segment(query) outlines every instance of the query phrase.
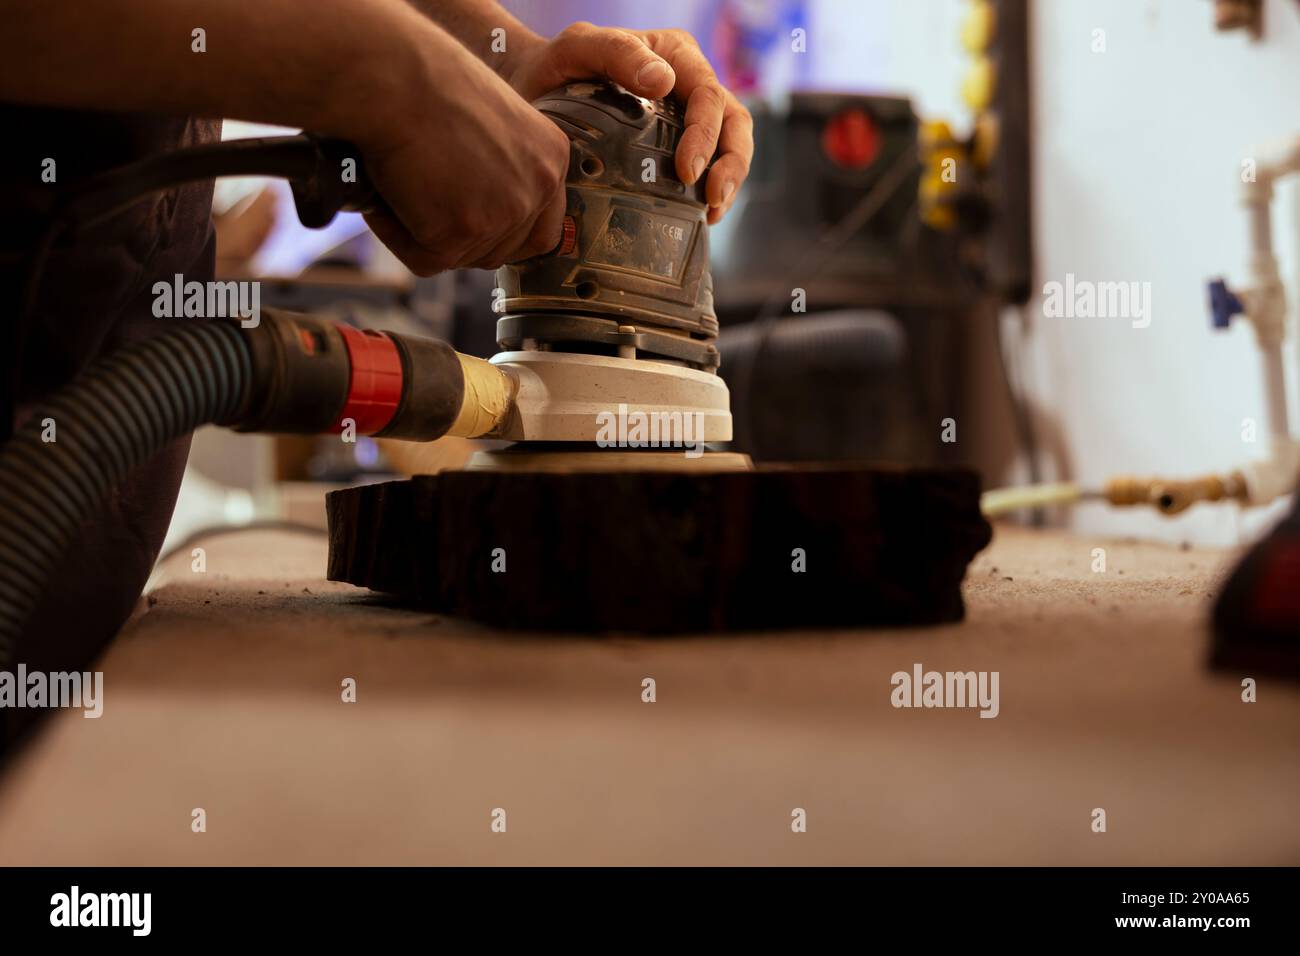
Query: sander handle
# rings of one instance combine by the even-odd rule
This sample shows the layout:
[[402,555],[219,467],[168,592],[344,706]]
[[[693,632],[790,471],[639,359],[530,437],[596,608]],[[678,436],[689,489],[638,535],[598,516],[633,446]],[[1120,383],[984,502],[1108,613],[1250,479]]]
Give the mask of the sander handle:
[[360,150],[350,142],[340,139],[318,137],[312,134],[302,134],[306,147],[314,151],[307,173],[289,179],[298,218],[307,228],[324,228],[340,211],[368,213],[388,208],[368,176]]

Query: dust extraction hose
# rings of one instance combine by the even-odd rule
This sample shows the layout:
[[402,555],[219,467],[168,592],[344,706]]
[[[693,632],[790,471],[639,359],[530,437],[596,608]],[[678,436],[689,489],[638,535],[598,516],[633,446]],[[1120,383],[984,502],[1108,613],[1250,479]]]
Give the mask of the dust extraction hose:
[[449,434],[472,438],[492,433],[509,413],[512,397],[507,375],[483,360],[459,354],[443,341],[342,326],[311,316],[264,309],[252,328],[233,320],[183,323],[164,334],[113,352],[41,405],[0,452],[0,670],[8,670],[19,638],[80,529],[117,485],[170,442],[207,423],[248,431],[307,434],[338,433],[426,441]]
[[43,596],[58,564],[82,527],[112,489],[169,442],[206,423],[227,423],[247,394],[252,372],[252,358],[238,327],[220,323],[196,323],[111,355],[58,395],[19,429],[0,455],[0,633],[0,669],[7,669],[22,629]]
[[[181,324],[166,334],[112,353],[47,401],[0,450],[0,670],[8,669],[20,635],[76,535],[112,489],[171,441],[209,422],[248,430],[312,434],[339,430],[426,441],[448,433],[472,437],[490,432],[504,416],[513,395],[503,374],[486,362],[459,355],[443,342],[338,326],[312,317],[263,310],[258,319]],[[354,145],[304,134],[205,145],[139,161],[78,182],[52,198],[44,227],[34,244],[11,345],[14,356],[22,354],[26,331],[33,320],[46,259],[58,240],[101,221],[148,195],[179,184],[226,175],[262,174],[288,178],[303,225],[323,227],[341,210],[369,210],[383,205],[368,180]]]

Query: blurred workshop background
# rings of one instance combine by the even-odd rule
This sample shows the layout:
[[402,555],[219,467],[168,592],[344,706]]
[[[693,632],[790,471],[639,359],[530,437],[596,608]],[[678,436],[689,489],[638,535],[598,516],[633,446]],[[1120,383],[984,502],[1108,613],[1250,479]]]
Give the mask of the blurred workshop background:
[[[535,30],[550,34],[577,20],[636,28],[681,27],[696,35],[724,82],[743,96],[755,115],[757,152],[752,175],[729,219],[711,232],[724,375],[732,389],[738,448],[761,460],[855,459],[976,465],[988,487],[1067,477],[1094,488],[1115,474],[1191,475],[1232,469],[1267,448],[1243,440],[1243,421],[1266,418],[1257,350],[1247,322],[1214,329],[1207,306],[1207,281],[1245,282],[1250,246],[1239,186],[1254,145],[1300,134],[1300,2],[1282,0],[664,0],[506,0],[505,5]],[[215,206],[222,273],[263,279],[262,304],[331,314],[356,324],[439,335],[464,351],[486,356],[495,352],[490,273],[459,273],[416,281],[369,235],[359,217],[345,214],[323,233],[300,228],[280,184],[229,179],[219,184]],[[451,438],[430,449],[322,438],[274,438],[207,429],[197,437],[169,540],[171,548],[202,527],[260,521],[323,523],[321,488],[462,461],[465,443]],[[1087,503],[1046,517],[1088,532],[1231,545],[1269,526],[1286,506],[1282,501],[1251,512],[1204,504],[1175,516]],[[1085,281],[1150,283],[1150,325],[1121,318],[1055,318],[1043,312],[1044,285],[1071,275]],[[1300,276],[1300,189],[1280,183],[1273,203],[1275,244],[1284,283],[1293,291]],[[231,122],[226,137],[255,135],[263,129]],[[1288,367],[1300,360],[1294,336],[1286,347]]]

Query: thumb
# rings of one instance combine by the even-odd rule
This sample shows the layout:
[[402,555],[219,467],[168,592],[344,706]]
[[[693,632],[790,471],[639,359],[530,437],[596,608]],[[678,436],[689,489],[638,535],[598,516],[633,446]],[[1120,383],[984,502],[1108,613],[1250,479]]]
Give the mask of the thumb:
[[552,47],[556,86],[568,80],[607,77],[634,93],[649,98],[660,98],[671,92],[676,83],[675,73],[669,63],[657,54],[639,37],[632,33],[617,29],[594,27],[558,36]]

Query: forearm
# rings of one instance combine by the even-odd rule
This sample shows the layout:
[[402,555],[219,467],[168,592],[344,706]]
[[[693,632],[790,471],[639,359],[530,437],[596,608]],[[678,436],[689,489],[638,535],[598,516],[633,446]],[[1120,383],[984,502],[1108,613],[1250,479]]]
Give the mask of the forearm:
[[[185,5],[174,0],[97,0],[87,3],[41,0],[0,0],[0,55],[6,66],[0,77],[0,100],[36,105],[229,117],[304,127],[321,133],[365,138],[385,119],[382,108],[396,108],[402,87],[433,50],[450,70],[463,53],[454,39],[399,0],[224,0]],[[204,52],[196,52],[193,30],[204,29]]]
[[[543,42],[542,38],[524,25],[495,0],[408,0],[411,4],[451,34],[476,56],[500,74],[506,71],[515,54],[530,46]],[[493,33],[499,29],[505,33]],[[503,40],[504,52],[500,49]]]

